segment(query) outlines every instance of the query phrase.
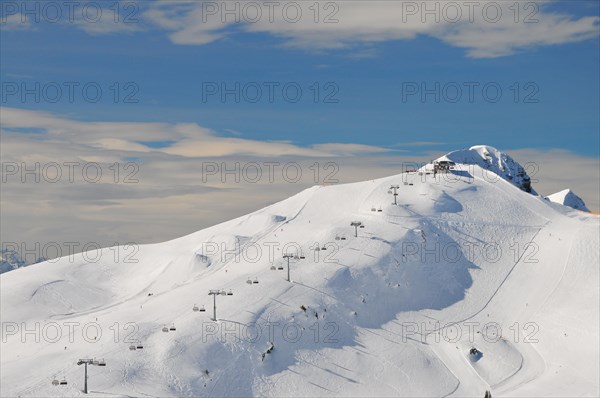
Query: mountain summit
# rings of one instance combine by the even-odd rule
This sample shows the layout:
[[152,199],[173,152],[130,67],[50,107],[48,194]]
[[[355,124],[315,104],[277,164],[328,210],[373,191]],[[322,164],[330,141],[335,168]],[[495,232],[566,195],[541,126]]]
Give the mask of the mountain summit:
[[577,195],[569,189],[566,189],[548,196],[547,199],[552,202],[560,204],[571,207],[575,209],[587,212],[591,211],[586,207],[584,200]]
[[493,147],[484,145],[470,146],[470,148],[451,152],[436,160],[439,161],[450,161],[466,165],[476,165],[485,170],[492,172],[527,192],[535,193],[531,187],[531,179],[524,167],[507,154]]

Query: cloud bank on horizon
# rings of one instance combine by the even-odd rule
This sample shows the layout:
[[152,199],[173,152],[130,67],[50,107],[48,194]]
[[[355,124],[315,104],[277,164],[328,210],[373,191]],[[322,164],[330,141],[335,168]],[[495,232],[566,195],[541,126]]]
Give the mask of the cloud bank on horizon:
[[[49,237],[62,242],[76,241],[85,235],[90,242],[107,245],[129,241],[145,243],[167,240],[234,218],[283,199],[315,184],[347,183],[394,175],[443,155],[434,142],[399,142],[397,150],[350,144],[321,144],[305,147],[289,142],[265,142],[220,136],[207,128],[194,124],[106,122],[85,122],[50,113],[10,108],[0,108],[3,123],[0,132],[2,139],[3,181],[2,204],[3,222],[12,227],[3,231],[3,240],[11,242],[47,242]],[[582,197],[593,212],[599,209],[598,187],[600,160],[559,149],[502,149],[523,164],[527,164],[536,190],[545,195],[570,187]],[[415,154],[411,148],[427,148],[425,153]]]

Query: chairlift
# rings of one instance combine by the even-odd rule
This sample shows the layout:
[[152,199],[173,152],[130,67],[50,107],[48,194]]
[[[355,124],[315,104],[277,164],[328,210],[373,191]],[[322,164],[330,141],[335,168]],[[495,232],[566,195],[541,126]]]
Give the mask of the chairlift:
[[129,350],[133,351],[136,350],[136,346],[132,344],[132,345],[129,346]]
[[199,311],[199,307],[198,306],[194,304],[193,309],[194,312],[198,312]]
[[376,210],[375,207],[372,207],[371,210],[373,212],[377,211]]
[[346,240],[346,237],[341,237],[341,240]]
[[405,185],[405,186],[409,184],[406,180],[405,182],[404,180],[403,185]]
[[276,268],[273,264],[270,268],[272,270],[276,270]]
[[382,208],[380,208],[376,211],[378,212],[382,212]]
[[302,255],[298,258],[302,259],[305,259],[305,256]]
[[169,332],[169,328],[165,325],[162,329],[163,332]]
[[365,226],[364,225],[360,225],[359,228],[365,228]]
[[284,270],[284,267],[281,265],[276,269],[280,270]]
[[176,331],[176,329],[173,323],[169,329],[169,331]]
[[104,360],[103,359],[97,362],[97,366],[106,366],[106,364]]
[[143,345],[139,344],[136,346],[136,349],[140,350],[138,349],[143,349]]
[[60,381],[60,385],[66,385],[68,384],[66,379],[64,378]]
[[335,240],[340,240],[340,236],[338,235],[336,235],[335,238]]
[[57,386],[60,384],[60,381],[55,378],[55,379],[52,380],[52,385]]
[[252,283],[254,284],[258,284],[259,282],[257,278],[256,277]]
[[326,245],[325,247],[324,245],[321,249],[322,251],[326,251],[327,249]]
[[314,250],[316,251],[320,251],[321,250],[320,247],[317,246]]
[[202,307],[199,308],[199,312],[205,312],[206,310],[203,304]]
[[230,289],[227,293],[228,297],[229,296],[233,295],[232,289],[231,291]]
[[392,194],[392,191],[390,190],[387,191],[388,194]]
[[409,183],[409,186],[413,186],[414,184],[413,183]]
[[251,279],[247,279],[246,283],[251,285],[253,283]]

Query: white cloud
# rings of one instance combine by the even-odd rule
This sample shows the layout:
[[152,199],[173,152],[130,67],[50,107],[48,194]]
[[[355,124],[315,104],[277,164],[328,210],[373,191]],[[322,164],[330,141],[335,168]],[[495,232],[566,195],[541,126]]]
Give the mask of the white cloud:
[[[223,137],[208,129],[193,123],[167,124],[163,123],[93,122],[82,122],[44,112],[5,107],[0,109],[5,138],[15,129],[41,129],[47,133],[28,136],[29,139],[47,142],[67,142],[73,147],[79,146],[106,151],[126,151],[131,153],[160,152],[166,154],[187,157],[216,157],[236,155],[279,157],[277,156],[308,156],[317,157],[351,155],[366,153],[382,153],[390,150],[374,146],[350,144],[320,144],[309,147],[302,147],[286,141],[262,141],[233,137]],[[172,145],[156,148],[141,143],[173,141]],[[19,132],[11,136],[27,136]]]
[[[600,18],[596,15],[577,17],[549,9],[551,5],[560,10],[567,2],[518,0],[514,1],[495,1],[491,0],[469,1],[440,0],[430,1],[399,0],[395,1],[364,0],[350,1],[281,1],[273,2],[255,1],[224,0],[218,1],[158,1],[137,5],[131,18],[131,11],[121,10],[118,23],[114,21],[114,10],[106,10],[101,19],[85,21],[78,12],[74,21],[65,22],[93,35],[120,34],[146,30],[154,26],[167,32],[169,39],[176,45],[204,45],[240,34],[265,33],[282,38],[284,45],[309,50],[348,49],[351,57],[371,57],[377,53],[371,46],[382,41],[412,40],[420,36],[429,36],[466,51],[467,56],[475,58],[488,58],[504,56],[536,47],[577,42],[597,37]],[[36,29],[30,20],[17,13],[3,18],[1,30],[21,30]]]
[[226,33],[224,31],[231,23],[224,23],[214,18],[208,19],[203,18],[202,3],[174,2],[170,3],[162,2],[158,2],[144,14],[146,18],[160,27],[173,32],[168,36],[174,44],[191,45],[202,45],[207,44],[225,37]]
[[[414,1],[350,1],[340,2],[320,1],[318,16],[313,2],[281,1],[275,9],[258,2],[253,4],[262,4],[260,18],[253,9],[245,10],[244,2],[200,2],[195,4],[173,5],[160,3],[145,13],[146,19],[171,32],[169,38],[176,44],[207,44],[234,33],[231,28],[236,24],[238,31],[267,33],[284,38],[286,45],[312,50],[346,48],[393,40],[410,40],[422,35],[434,37],[450,45],[465,49],[468,56],[476,58],[487,58],[507,55],[533,47],[560,44],[586,40],[598,36],[598,26],[600,19],[596,16],[576,18],[569,15],[546,11],[548,2],[521,1],[516,8],[515,2],[491,1],[466,2],[445,0],[428,2]],[[295,6],[286,8],[288,4],[301,5],[301,18]],[[235,9],[237,3],[237,11],[232,14],[226,11]],[[372,50],[362,49],[368,53],[372,55]]]

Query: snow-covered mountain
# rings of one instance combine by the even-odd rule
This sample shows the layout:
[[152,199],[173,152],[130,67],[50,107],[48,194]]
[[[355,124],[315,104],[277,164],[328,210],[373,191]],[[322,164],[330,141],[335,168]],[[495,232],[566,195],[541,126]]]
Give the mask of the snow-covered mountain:
[[579,210],[588,212],[590,211],[586,206],[584,201],[570,189],[566,189],[548,196],[546,198],[552,202],[567,206]]
[[[482,397],[487,390],[496,396],[599,396],[599,218],[590,214],[568,211],[522,189],[523,174],[512,158],[489,147],[475,147],[445,156],[457,164],[447,173],[430,173],[427,168],[370,181],[333,186],[316,186],[261,210],[169,242],[142,246],[136,254],[105,248],[98,259],[85,253],[53,263],[32,265],[0,276],[2,329],[1,376],[2,396],[82,396],[84,367],[76,364],[86,357],[107,365],[88,367],[91,396],[467,396]],[[214,298],[217,305],[217,321],[212,321]],[[392,186],[399,186],[395,206]],[[291,282],[286,281],[289,259]],[[210,296],[211,288],[222,294]],[[54,379],[68,384],[52,385]]]
[[0,273],[11,271],[26,265],[25,261],[21,258],[19,254],[14,250],[7,249],[3,248],[4,249],[0,249]]
[[[32,264],[27,262],[20,256],[19,252],[13,249],[6,248],[2,248],[0,251],[0,274],[3,273],[15,270],[16,269],[30,265]],[[46,259],[42,258],[38,258],[34,263],[46,261]]]
[[527,192],[536,193],[531,187],[531,179],[524,167],[507,154],[493,147],[484,145],[478,145],[470,148],[451,152],[437,160],[445,160],[466,165],[476,165],[489,172],[483,173],[483,177],[492,181],[497,178],[502,178],[512,183]]

